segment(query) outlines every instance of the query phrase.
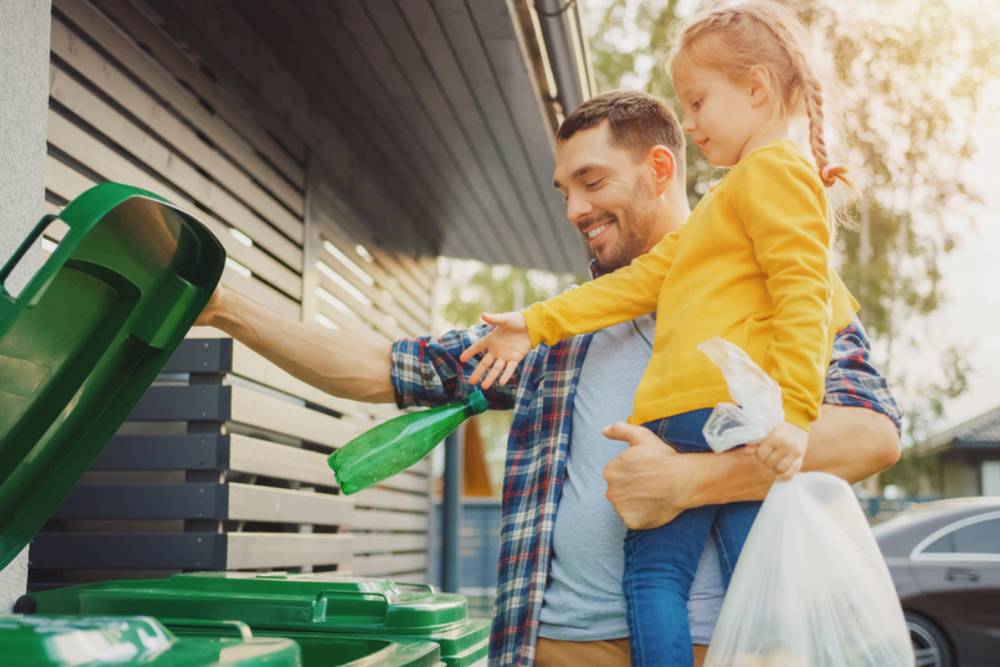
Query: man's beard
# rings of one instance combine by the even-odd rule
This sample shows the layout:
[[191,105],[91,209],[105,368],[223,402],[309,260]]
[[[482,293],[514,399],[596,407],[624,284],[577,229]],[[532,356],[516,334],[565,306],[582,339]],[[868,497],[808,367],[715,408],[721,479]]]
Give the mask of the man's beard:
[[597,266],[602,273],[610,272],[627,265],[634,259],[648,250],[658,239],[649,239],[655,225],[655,208],[653,204],[654,195],[651,186],[643,179],[639,179],[631,195],[632,206],[622,211],[622,216],[616,216],[617,238],[614,245],[603,258],[595,256]]

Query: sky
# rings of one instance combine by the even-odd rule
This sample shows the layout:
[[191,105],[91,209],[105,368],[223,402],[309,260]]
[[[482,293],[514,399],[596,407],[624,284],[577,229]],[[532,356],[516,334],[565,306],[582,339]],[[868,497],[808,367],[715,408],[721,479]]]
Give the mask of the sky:
[[[944,426],[953,425],[1000,406],[1000,179],[997,162],[1000,151],[1000,120],[995,116],[988,116],[976,131],[980,141],[979,153],[966,170],[965,182],[979,192],[984,202],[976,207],[975,228],[964,234],[956,250],[943,261],[942,268],[947,296],[946,305],[927,321],[928,333],[943,344],[963,344],[971,346],[970,359],[972,369],[969,392],[947,405]],[[986,93],[994,108],[1000,108],[1000,82],[996,82]],[[923,358],[905,359],[905,363],[921,363],[934,353],[926,351]]]

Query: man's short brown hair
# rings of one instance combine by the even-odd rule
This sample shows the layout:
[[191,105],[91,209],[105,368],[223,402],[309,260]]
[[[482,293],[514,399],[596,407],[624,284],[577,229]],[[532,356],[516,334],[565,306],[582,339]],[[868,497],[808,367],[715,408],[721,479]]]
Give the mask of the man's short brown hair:
[[682,130],[674,113],[664,101],[648,93],[632,90],[617,90],[599,94],[580,105],[562,122],[557,133],[557,143],[566,141],[579,131],[592,128],[608,120],[613,139],[618,145],[645,155],[654,146],[663,145],[670,149],[678,163],[680,175],[684,173],[685,144]]

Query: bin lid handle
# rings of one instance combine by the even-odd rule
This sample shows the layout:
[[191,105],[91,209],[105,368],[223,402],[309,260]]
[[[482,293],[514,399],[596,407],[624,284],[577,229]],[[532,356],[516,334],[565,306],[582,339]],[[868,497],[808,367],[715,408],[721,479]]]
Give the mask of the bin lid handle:
[[330,600],[338,599],[355,601],[366,598],[373,599],[381,603],[377,612],[373,611],[368,615],[377,616],[383,622],[390,603],[388,596],[383,593],[372,591],[330,590],[319,591],[314,601],[313,606],[312,622],[323,622],[327,617],[327,607]]
[[237,620],[224,620],[166,617],[158,617],[159,621],[170,630],[182,628],[201,628],[219,631],[225,636],[237,637],[244,640],[253,638],[251,629],[245,622]]

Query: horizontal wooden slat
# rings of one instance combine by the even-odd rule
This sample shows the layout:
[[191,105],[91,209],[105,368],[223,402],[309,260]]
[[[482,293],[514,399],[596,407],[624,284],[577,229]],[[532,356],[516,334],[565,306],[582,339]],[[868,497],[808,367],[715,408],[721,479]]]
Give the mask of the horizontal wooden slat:
[[129,436],[117,435],[111,439],[91,468],[91,475],[95,471],[157,470],[223,470],[227,467],[229,450],[228,439],[233,436],[214,434],[184,433],[186,434]]
[[234,386],[232,394],[231,421],[261,429],[284,434],[333,448],[342,445],[359,433],[360,429],[352,423],[297,405],[261,394],[247,388]]
[[231,520],[349,526],[354,504],[343,496],[235,483],[223,484],[121,484],[80,484],[72,491],[53,516],[65,519],[172,519]]
[[229,570],[265,568],[281,568],[349,563],[352,557],[352,537],[348,534],[290,534],[244,533],[228,533],[228,555],[224,568]]
[[35,568],[52,569],[109,569],[113,568],[221,570],[227,568],[226,553],[226,535],[214,533],[164,534],[85,534],[43,533],[35,536],[30,549],[30,565]]
[[256,568],[283,568],[307,565],[333,565],[350,562],[352,555],[352,537],[348,534],[243,533],[130,534],[86,534],[42,533],[31,543],[30,564],[35,568],[109,569],[114,568],[188,570],[232,570]]
[[322,486],[336,486],[335,477],[326,462],[327,455],[237,434],[231,434],[228,467],[235,472],[272,477]]
[[428,564],[428,558],[426,554],[402,554],[387,556],[383,555],[354,557],[351,563],[351,572],[356,575],[363,576],[372,576],[424,572]]
[[323,493],[278,489],[268,487],[236,483],[229,483],[227,487],[229,492],[229,518],[234,520],[350,526],[353,506],[351,501],[342,496]]
[[421,532],[426,532],[429,528],[429,516],[424,514],[355,508],[354,513],[352,531],[388,531],[392,530]]
[[226,489],[223,485],[200,484],[82,484],[75,487],[52,516],[64,519],[206,519],[221,520],[226,519]]
[[378,487],[405,491],[410,491],[420,493],[428,493],[429,487],[426,470],[430,462],[430,456],[423,461],[419,462],[403,473],[398,474],[380,483]]
[[427,494],[421,494],[377,488],[369,488],[350,496],[357,507],[364,507],[416,511],[430,511],[430,500]]
[[[87,3],[79,0],[57,0],[55,4],[59,12],[63,13],[105,48],[119,61],[127,64],[134,75],[170,102],[189,121],[207,136],[211,137],[234,161],[248,171],[260,183],[269,184],[282,199],[289,202],[293,210],[302,210],[301,195],[293,187],[283,184],[273,169],[256,155],[254,149],[225,122],[202,105],[199,100],[152,60],[104,17]],[[304,174],[293,174],[293,182],[300,188],[304,185]]]
[[369,534],[358,533],[353,535],[353,549],[355,554],[359,554],[383,552],[401,552],[427,550],[428,546],[428,536],[424,534],[411,534],[373,533]]

